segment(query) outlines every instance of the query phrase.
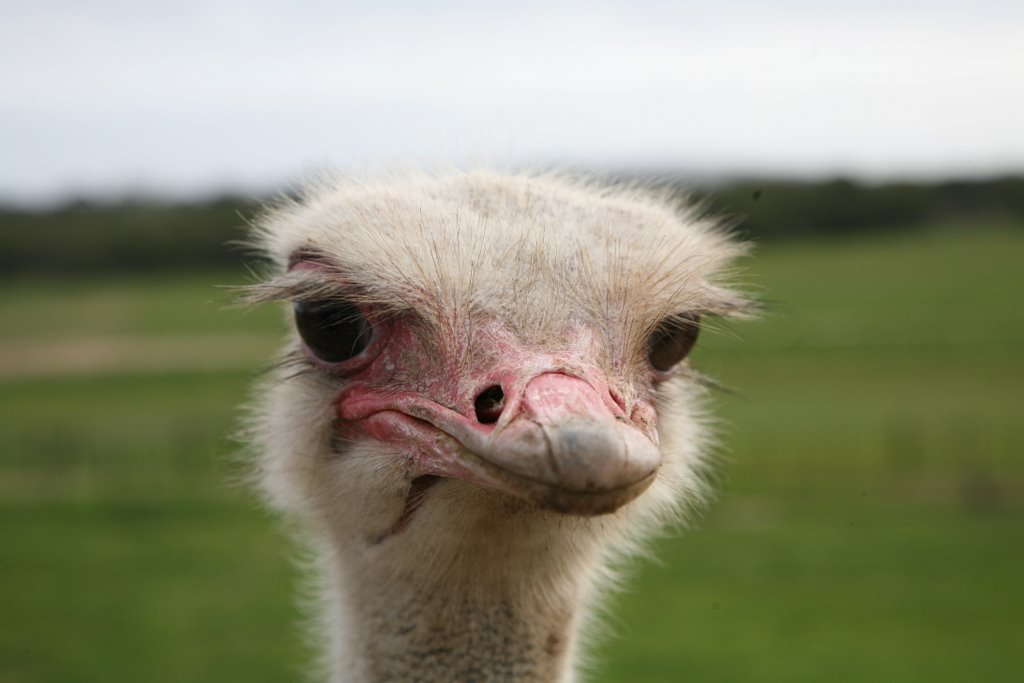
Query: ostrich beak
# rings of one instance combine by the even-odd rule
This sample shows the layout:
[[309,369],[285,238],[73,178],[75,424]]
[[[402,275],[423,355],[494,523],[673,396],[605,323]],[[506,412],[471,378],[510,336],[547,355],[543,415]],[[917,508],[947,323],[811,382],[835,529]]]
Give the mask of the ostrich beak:
[[653,482],[662,460],[653,423],[653,410],[633,409],[633,414],[646,414],[648,419],[634,420],[610,396],[603,378],[574,376],[560,371],[544,371],[526,380],[506,382],[505,405],[497,422],[489,424],[452,409],[420,393],[387,394],[353,388],[338,398],[339,427],[350,436],[362,435],[392,443],[410,458],[413,477],[429,475],[461,479],[532,501],[541,507],[569,514],[590,515],[610,513],[636,498]]
[[583,379],[558,372],[546,372],[535,377],[526,384],[516,402],[510,404],[511,415],[502,417],[495,429],[483,439],[475,439],[468,434],[454,435],[480,460],[508,486],[545,507],[574,514],[599,514],[613,511],[636,497],[651,484],[661,463],[661,455],[653,437],[641,431],[608,396]]

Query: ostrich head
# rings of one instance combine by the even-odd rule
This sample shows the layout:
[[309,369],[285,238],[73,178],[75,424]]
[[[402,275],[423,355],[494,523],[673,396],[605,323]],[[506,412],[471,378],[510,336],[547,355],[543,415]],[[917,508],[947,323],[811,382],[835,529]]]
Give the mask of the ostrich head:
[[291,335],[275,374],[259,389],[254,433],[262,485],[273,504],[299,518],[320,560],[328,657],[337,680],[407,680],[411,671],[433,671],[425,680],[457,680],[477,670],[487,680],[559,680],[569,677],[578,633],[614,556],[632,550],[649,531],[700,499],[702,460],[709,438],[700,419],[698,383],[686,360],[704,319],[743,313],[749,302],[715,281],[741,248],[698,213],[642,192],[543,176],[512,176],[481,172],[440,177],[404,176],[376,182],[324,182],[300,200],[272,210],[258,222],[259,243],[277,269],[273,278],[253,288],[254,299],[288,301]]

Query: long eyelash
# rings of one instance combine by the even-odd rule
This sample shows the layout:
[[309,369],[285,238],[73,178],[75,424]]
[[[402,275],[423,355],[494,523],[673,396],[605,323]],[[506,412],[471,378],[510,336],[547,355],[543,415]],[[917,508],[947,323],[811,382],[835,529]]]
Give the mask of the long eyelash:
[[322,375],[318,368],[311,362],[299,348],[293,348],[279,356],[266,366],[265,373],[280,382],[287,382],[301,377]]
[[365,306],[373,310],[372,324],[380,324],[395,317],[412,314],[419,320],[414,308],[400,304],[396,305],[395,297],[383,297],[362,290],[354,283],[347,280],[341,273],[333,272],[330,278],[324,279],[321,272],[303,271],[286,273],[261,282],[234,288],[236,292],[235,305],[244,307],[273,302],[287,302],[332,303]]
[[713,377],[702,373],[694,369],[688,365],[683,365],[679,372],[679,376],[700,386],[707,389],[720,392],[732,396],[739,396],[738,392],[731,388],[721,383]]
[[312,278],[305,274],[287,273],[263,282],[237,287],[237,302],[242,305],[251,305],[279,301],[348,301],[349,299],[340,289],[338,282]]

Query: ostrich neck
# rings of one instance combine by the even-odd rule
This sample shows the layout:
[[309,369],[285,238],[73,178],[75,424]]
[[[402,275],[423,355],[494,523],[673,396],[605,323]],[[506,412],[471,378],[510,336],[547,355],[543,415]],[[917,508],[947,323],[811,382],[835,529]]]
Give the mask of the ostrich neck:
[[[377,681],[463,681],[552,682],[565,680],[573,616],[567,604],[539,609],[496,596],[489,600],[437,588],[433,593],[396,595],[390,590],[384,596],[375,591],[349,597],[348,651],[359,652],[361,667],[349,662],[350,673],[342,670],[339,680]],[[358,678],[345,678],[357,673]]]
[[[358,554],[338,548],[332,582],[335,593],[332,644],[336,683],[374,683],[386,681],[482,681],[562,683],[573,680],[572,665],[578,624],[586,617],[578,612],[590,574],[580,563],[545,555],[555,544],[540,549],[484,540],[461,548],[446,547],[428,555],[400,551],[397,538],[392,549],[369,548]],[[498,549],[504,557],[494,557]]]

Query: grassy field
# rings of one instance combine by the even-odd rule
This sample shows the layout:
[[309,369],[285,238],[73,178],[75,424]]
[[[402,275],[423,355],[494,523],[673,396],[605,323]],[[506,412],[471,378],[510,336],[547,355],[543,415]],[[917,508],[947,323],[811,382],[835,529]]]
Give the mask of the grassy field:
[[[695,364],[736,390],[713,397],[726,422],[720,499],[698,528],[657,544],[658,562],[643,562],[608,617],[610,636],[599,651],[595,681],[1018,681],[1024,627],[1024,308],[1021,304],[1024,231],[994,228],[936,231],[891,238],[768,246],[749,263],[751,283],[771,302],[768,318],[704,338]],[[298,681],[308,654],[297,633],[288,543],[247,492],[233,485],[231,426],[252,375],[274,347],[280,324],[279,312],[224,310],[225,293],[210,284],[237,281],[234,275],[213,273],[158,279],[7,283],[0,291],[0,668],[0,683]]]

